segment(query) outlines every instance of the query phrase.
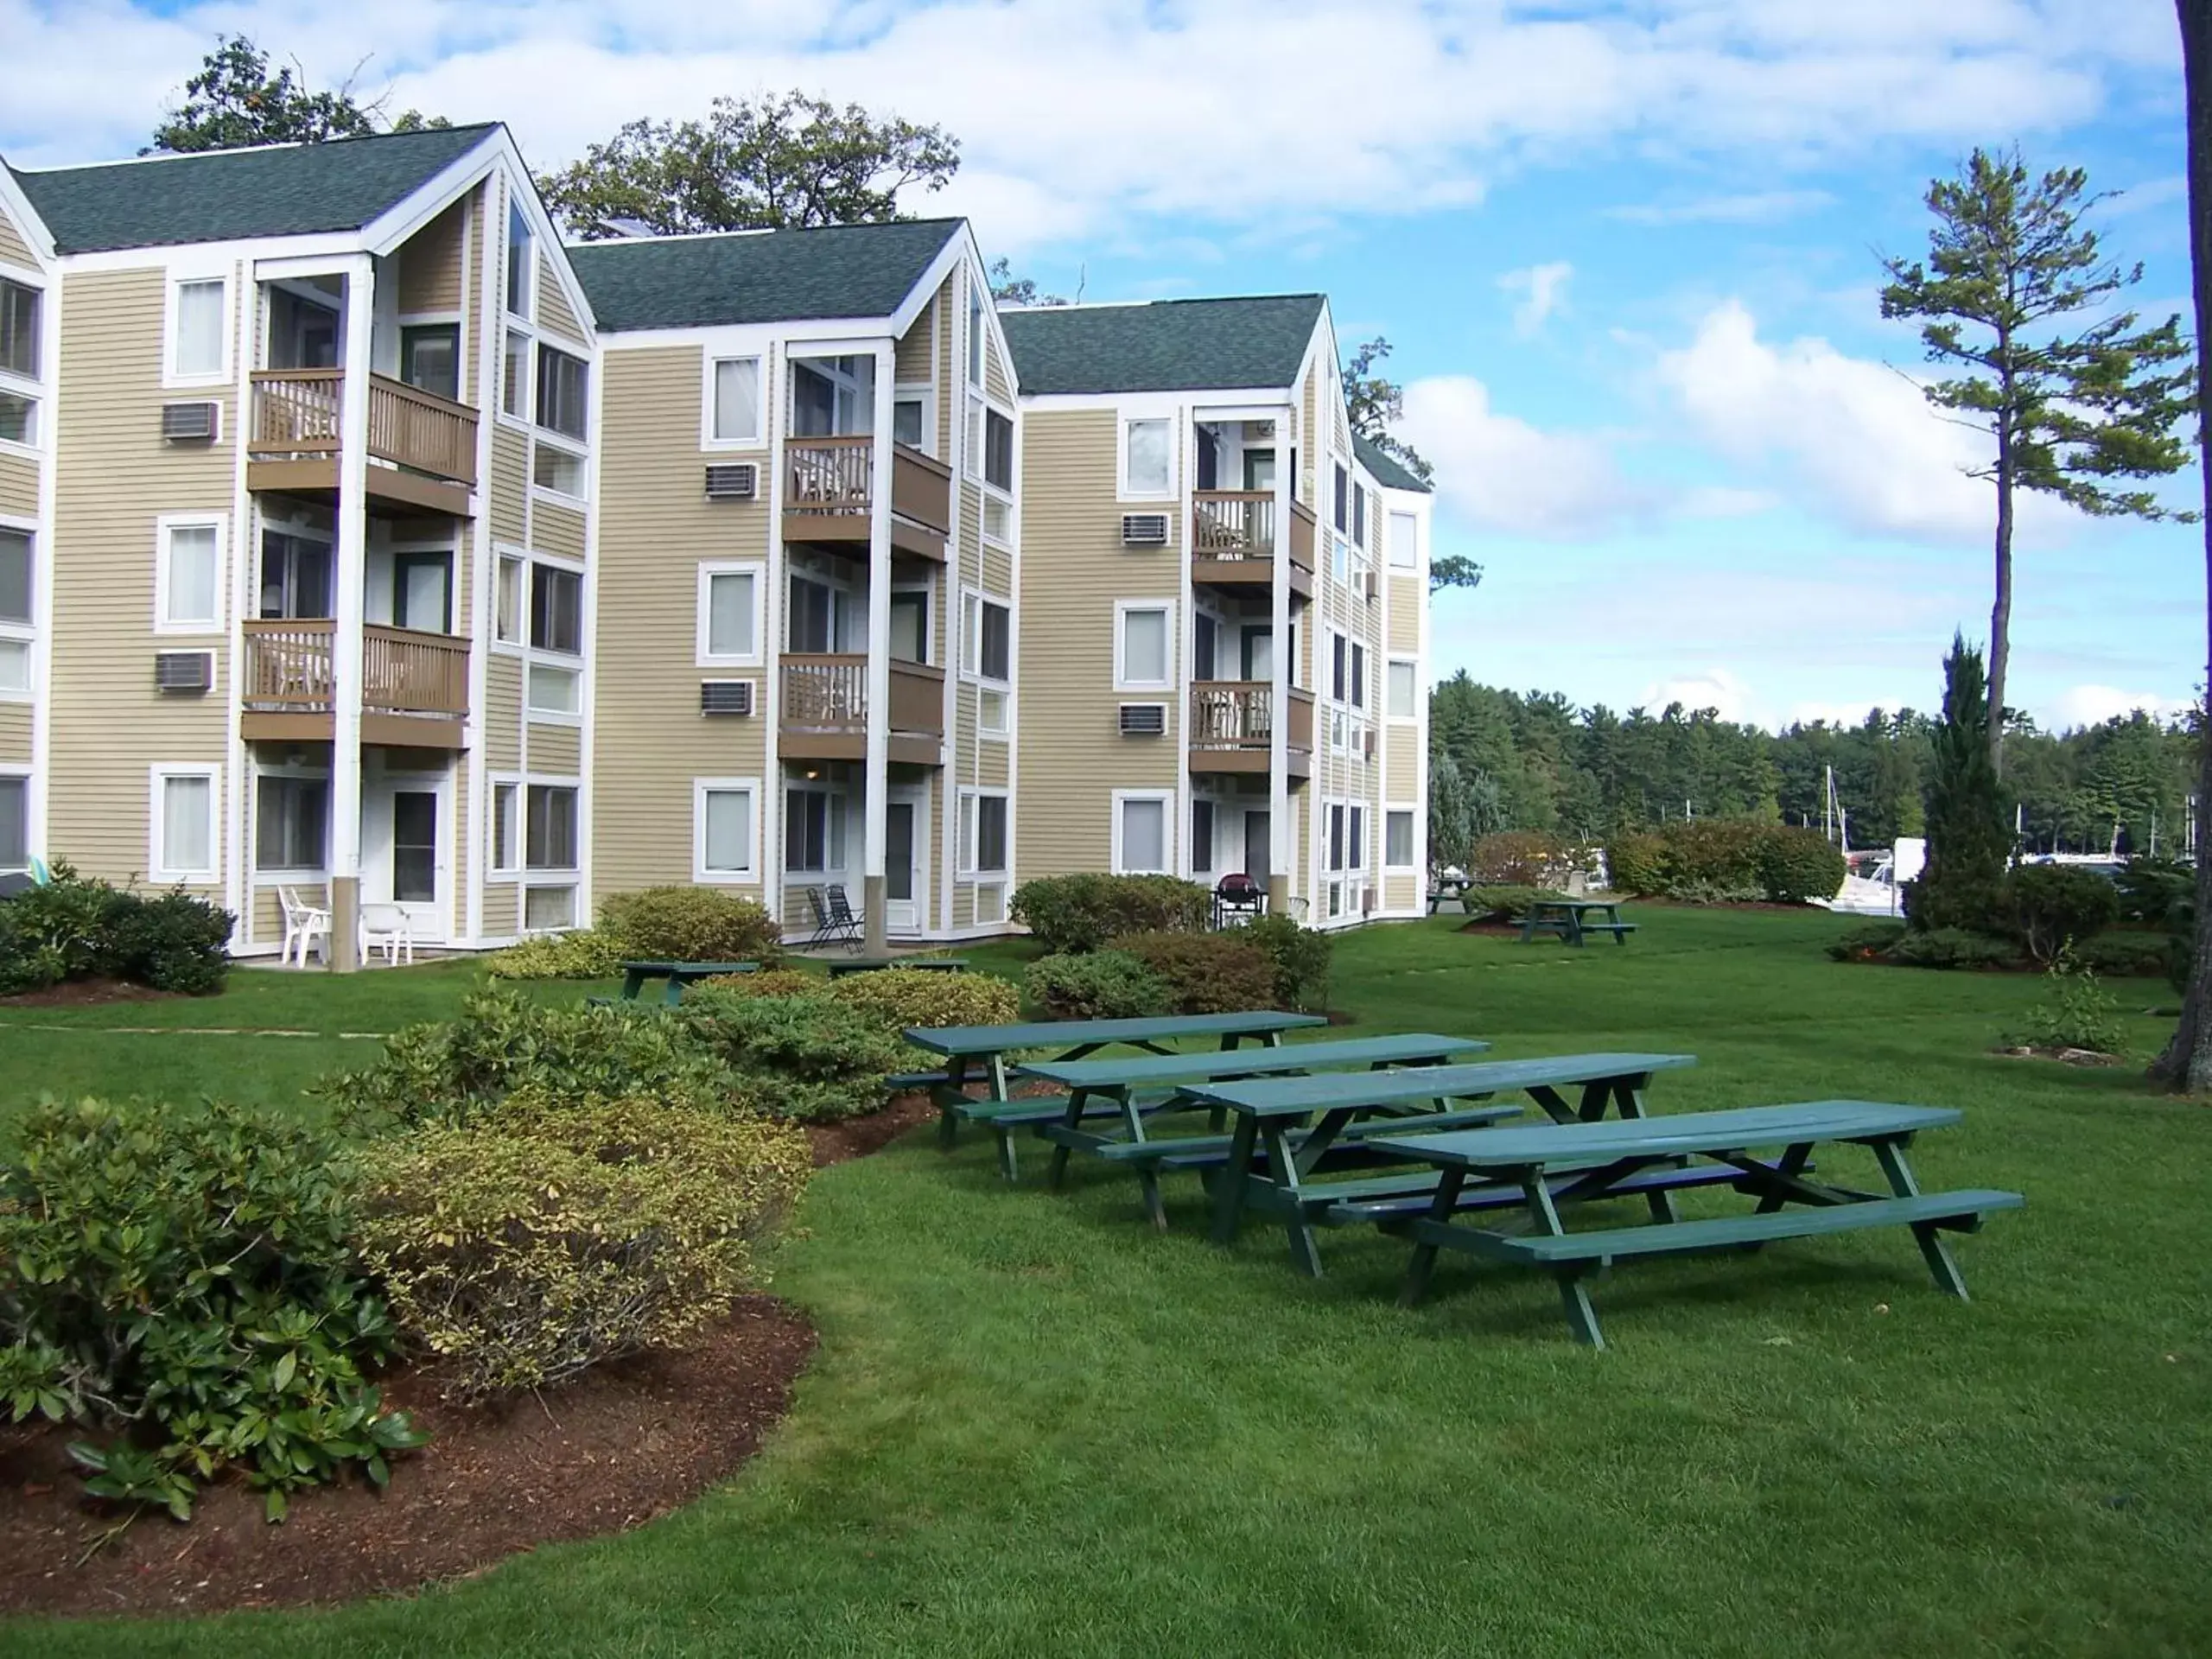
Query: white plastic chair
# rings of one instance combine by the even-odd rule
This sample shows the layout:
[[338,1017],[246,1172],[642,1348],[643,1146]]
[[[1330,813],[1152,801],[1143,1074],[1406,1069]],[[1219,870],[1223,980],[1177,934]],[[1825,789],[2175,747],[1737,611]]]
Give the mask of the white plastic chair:
[[323,961],[327,962],[331,947],[332,916],[329,909],[308,904],[296,887],[283,885],[277,890],[285,925],[281,962],[289,966],[296,956],[299,967],[305,968],[309,946],[316,948]]
[[396,966],[403,960],[411,964],[414,959],[410,923],[404,908],[393,904],[368,904],[361,906],[359,923],[359,957],[365,965],[373,950],[383,950],[388,965]]

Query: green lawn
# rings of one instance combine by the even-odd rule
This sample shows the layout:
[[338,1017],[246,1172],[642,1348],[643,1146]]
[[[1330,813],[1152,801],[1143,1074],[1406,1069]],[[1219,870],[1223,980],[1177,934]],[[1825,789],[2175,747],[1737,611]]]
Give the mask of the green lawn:
[[[1229,1255],[1203,1242],[1195,1179],[1170,1185],[1177,1231],[1152,1235],[1128,1176],[1085,1169],[1070,1194],[1001,1187],[982,1141],[945,1160],[925,1133],[821,1178],[778,1284],[817,1320],[824,1341],[789,1421],[744,1477],[682,1513],[620,1540],[544,1550],[464,1586],[325,1613],[242,1616],[195,1624],[0,1626],[0,1651],[135,1655],[2202,1655],[2212,1651],[2211,1110],[2145,1095],[2134,1075],[1997,1059],[1987,1047],[2042,989],[2035,980],[1837,966],[1818,954],[1834,919],[1643,909],[1634,944],[1578,951],[1458,935],[1456,917],[1344,939],[1337,1000],[1369,1031],[1433,1029],[1490,1037],[1499,1058],[1605,1046],[1693,1051],[1701,1064],[1654,1085],[1655,1112],[1847,1095],[1962,1106],[1967,1122],[1916,1149],[1926,1185],[2018,1187],[2030,1205],[1957,1246],[1975,1303],[1938,1297],[1903,1233],[1847,1234],[1740,1256],[1640,1264],[1597,1287],[1610,1352],[1573,1346],[1547,1279],[1445,1262],[1433,1300],[1409,1313],[1392,1300],[1404,1249],[1376,1234],[1326,1233],[1327,1281],[1294,1277],[1276,1235],[1258,1230]],[[0,1012],[10,1085],[292,1093],[346,1039],[36,1033]],[[448,967],[329,984],[244,976],[221,1001],[76,1013],[53,1022],[382,1028],[449,1002],[468,970]],[[2147,1053],[2162,1026],[2137,1017],[2130,1036]],[[2120,988],[2138,1005],[2168,995],[2141,981]]]

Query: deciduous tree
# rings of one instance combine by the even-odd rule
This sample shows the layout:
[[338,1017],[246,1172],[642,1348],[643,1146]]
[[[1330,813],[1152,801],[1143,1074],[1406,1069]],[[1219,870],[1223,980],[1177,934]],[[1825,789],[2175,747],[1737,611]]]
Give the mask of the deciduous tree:
[[222,150],[274,143],[302,143],[448,126],[448,120],[410,110],[387,121],[381,99],[363,104],[354,97],[352,77],[334,90],[312,91],[296,61],[272,71],[269,56],[249,36],[221,35],[197,72],[185,82],[183,101],[167,111],[145,153]]

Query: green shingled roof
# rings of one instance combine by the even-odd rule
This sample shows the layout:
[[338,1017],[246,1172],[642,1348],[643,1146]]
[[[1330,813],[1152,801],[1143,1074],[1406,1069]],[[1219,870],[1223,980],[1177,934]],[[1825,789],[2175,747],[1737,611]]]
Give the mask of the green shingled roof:
[[1358,460],[1383,487],[1432,493],[1432,486],[1424,481],[1404,465],[1366,438],[1354,436],[1354,448]]
[[313,143],[17,173],[14,176],[64,254],[356,230],[370,223],[483,142],[497,123]]
[[1325,302],[1319,294],[1224,299],[1165,301],[1143,304],[1036,308],[1001,314],[1024,395],[1082,394],[1290,386],[1295,379]]
[[772,232],[653,238],[574,245],[567,252],[602,332],[785,321],[804,319],[882,318],[895,312],[963,222],[956,218]]

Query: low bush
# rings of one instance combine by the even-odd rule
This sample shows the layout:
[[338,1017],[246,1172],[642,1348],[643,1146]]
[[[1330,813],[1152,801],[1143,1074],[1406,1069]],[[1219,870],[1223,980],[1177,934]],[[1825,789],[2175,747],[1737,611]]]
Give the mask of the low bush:
[[1670,823],[1656,832],[1623,832],[1605,849],[1610,883],[1616,892],[1706,904],[1761,902],[1797,904],[1836,894],[1842,887],[1846,869],[1841,855],[1816,832],[1753,819],[1706,819]]
[[1877,922],[1853,928],[1825,947],[1827,956],[1839,962],[1870,962],[1884,959],[1909,931],[1904,923]]
[[1117,875],[1082,874],[1030,880],[1014,889],[1011,912],[1052,955],[1096,951],[1121,935],[1135,932],[1202,931],[1211,919],[1211,893],[1205,887],[1164,875]]
[[1101,950],[1084,953],[1047,956],[1031,964],[1025,976],[1025,994],[1049,1019],[1083,1020],[1152,1017],[1168,1013],[1173,995],[1168,983],[1138,957],[1119,950]]
[[491,955],[485,963],[487,974],[497,980],[588,980],[611,976],[617,972],[624,953],[604,931],[579,929],[563,932],[536,935]]
[[2188,942],[2164,933],[2144,930],[2126,929],[2107,931],[2071,947],[2072,957],[2084,969],[2105,978],[2164,976],[2172,978],[2177,957],[2185,976]]
[[893,968],[845,976],[830,982],[830,995],[839,1002],[872,1013],[893,1030],[1007,1024],[1020,1019],[1020,994],[1012,982],[988,974],[903,968]]
[[1114,940],[1112,949],[1139,960],[1168,988],[1171,1012],[1184,1014],[1232,1013],[1272,1007],[1277,982],[1275,964],[1268,953],[1237,930],[1211,933],[1147,932],[1128,935]]
[[1758,873],[1765,899],[1770,903],[1803,904],[1810,900],[1833,899],[1842,890],[1848,868],[1843,855],[1820,832],[1803,827],[1772,826],[1764,836],[1758,855]]
[[1613,891],[1632,894],[1659,894],[1667,880],[1667,846],[1663,836],[1648,832],[1624,831],[1607,844],[1605,853],[1609,886]]
[[1564,899],[1567,895],[1554,889],[1524,886],[1495,886],[1469,889],[1462,898],[1467,915],[1475,920],[1502,924],[1518,924],[1526,918],[1533,905],[1541,899]]
[[2194,911],[2195,878],[2193,868],[2167,860],[2140,857],[2130,861],[2118,874],[2114,880],[2120,920],[2173,930],[2183,917]]
[[1926,930],[1910,929],[1887,950],[1885,960],[1903,965],[1944,969],[1986,969],[2007,965],[2018,959],[2018,948],[2008,939],[1959,928],[1941,928]]
[[1303,926],[1287,914],[1269,913],[1253,919],[1240,930],[1242,938],[1262,950],[1272,963],[1275,981],[1271,1007],[1298,1012],[1318,1013],[1325,1010],[1329,991],[1333,941],[1329,933]]
[[230,963],[227,948],[234,918],[219,906],[180,890],[149,895],[79,877],[67,864],[57,864],[48,882],[29,888],[0,906],[0,995],[41,990],[73,981],[107,977],[181,994],[206,995],[223,989]]
[[2118,919],[2120,906],[2119,891],[2110,880],[2090,870],[2054,864],[2021,864],[2005,877],[2005,896],[2011,931],[2037,963],[2049,966],[2069,944],[2087,942]]
[[471,1128],[423,1128],[371,1147],[359,1224],[359,1253],[385,1286],[403,1333],[441,1360],[450,1395],[474,1400],[545,1387],[608,1359],[677,1344],[765,1281],[765,1256],[802,1192],[810,1164],[804,1136],[791,1126],[628,1097],[573,1108],[517,1094]]
[[2045,1000],[2030,1010],[2027,1020],[2030,1044],[2039,1048],[2083,1050],[2100,1054],[2119,1054],[2123,1047],[2116,1001],[2099,985],[2096,975],[2062,947],[2046,972],[2049,988]]
[[776,918],[759,903],[713,888],[664,885],[620,894],[606,900],[600,908],[599,928],[625,957],[691,962],[773,962],[780,956],[781,927]]
[[683,1032],[734,1077],[743,1096],[760,1110],[800,1122],[829,1122],[876,1111],[887,1101],[887,1078],[907,1065],[910,1052],[878,1013],[828,996],[747,996],[708,985],[695,989],[662,1023]]
[[191,1109],[148,1102],[61,1103],[47,1100],[21,1123],[16,1155],[0,1167],[0,1397],[17,1421],[36,1414],[119,1435],[107,1446],[73,1446],[94,1497],[162,1507],[187,1519],[197,1485],[234,1465],[265,1497],[270,1519],[282,1519],[289,1493],[357,1468],[382,1485],[391,1455],[422,1442],[404,1414],[385,1410],[366,1375],[394,1352],[395,1334],[384,1302],[354,1267],[351,1245],[353,1170],[339,1143],[290,1111],[213,1103]]
[[751,974],[726,975],[699,982],[699,988],[711,987],[729,995],[738,997],[771,997],[818,996],[824,995],[831,982],[825,976],[795,969],[766,969]]
[[1665,895],[1676,902],[1688,905],[1707,906],[1757,904],[1764,901],[1767,892],[1762,885],[1734,883],[1692,877],[1675,879]]
[[1561,877],[1568,861],[1563,843],[1556,837],[1541,832],[1517,830],[1495,833],[1478,840],[1471,850],[1467,874],[1482,886],[1540,887]]

